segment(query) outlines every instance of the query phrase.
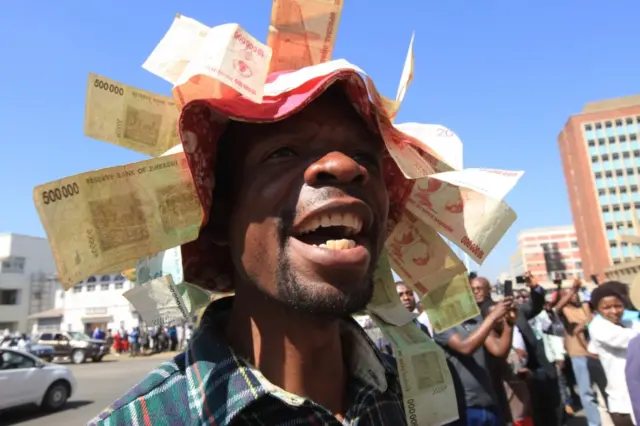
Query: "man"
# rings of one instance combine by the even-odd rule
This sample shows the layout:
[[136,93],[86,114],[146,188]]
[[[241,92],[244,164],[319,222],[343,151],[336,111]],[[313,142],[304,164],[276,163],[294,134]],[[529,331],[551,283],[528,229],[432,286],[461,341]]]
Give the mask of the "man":
[[[364,309],[373,294],[373,272],[385,240],[389,202],[382,166],[383,140],[367,126],[338,86],[332,86],[316,99],[311,96],[300,111],[286,119],[268,124],[231,122],[218,143],[213,206],[206,233],[230,254],[231,279],[236,296],[215,300],[207,308],[187,350],[162,366],[96,420],[102,424],[321,425],[406,425],[398,374],[378,351],[350,315]],[[181,119],[187,122],[195,117],[185,117],[186,106]]]
[[509,322],[505,324],[505,332],[498,336],[493,331],[495,325],[505,317],[512,304],[511,298],[498,302],[495,309],[484,319],[479,315],[461,324],[443,332],[435,334],[434,340],[444,348],[450,365],[457,396],[462,400],[458,401],[460,418],[456,425],[463,425],[502,426],[504,423],[499,409],[497,397],[488,372],[485,349],[495,356],[500,357],[506,357],[511,346],[512,332],[512,326]]
[[591,384],[596,383],[605,397],[606,379],[597,356],[588,352],[588,338],[585,332],[586,327],[592,318],[592,314],[587,304],[581,303],[578,296],[582,283],[580,279],[575,279],[569,291],[564,292],[554,309],[565,321],[565,343],[566,351],[571,360],[572,367],[578,387],[578,393],[589,426],[598,426],[602,424],[596,396]]
[[[410,312],[415,313],[417,310],[417,303],[416,296],[413,290],[401,281],[396,283],[396,290],[401,302],[406,309]],[[426,318],[426,313],[422,312],[418,318],[414,320],[414,323],[426,334],[430,337],[432,336],[432,329],[426,324],[420,321],[420,317]]]
[[[515,325],[523,338],[528,356],[526,368],[532,373],[531,387],[530,392],[533,406],[534,422],[537,426],[558,426],[562,424],[562,409],[558,381],[555,366],[550,363],[547,358],[542,337],[537,335],[529,322],[541,312],[544,306],[544,289],[538,285],[537,279],[528,271],[525,275],[525,284],[530,292],[530,297],[526,298],[522,291],[517,295],[520,302],[517,306]],[[474,279],[471,284],[478,303],[484,305],[492,303],[487,301],[491,292],[486,291],[488,281],[478,281]]]

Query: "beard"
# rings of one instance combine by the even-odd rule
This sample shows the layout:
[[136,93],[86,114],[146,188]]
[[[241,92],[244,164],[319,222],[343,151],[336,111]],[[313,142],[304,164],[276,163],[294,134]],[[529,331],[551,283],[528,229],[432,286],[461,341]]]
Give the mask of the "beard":
[[342,293],[334,286],[335,291],[327,292],[312,283],[303,284],[292,269],[285,251],[281,251],[279,256],[276,274],[277,284],[275,298],[278,302],[293,310],[324,317],[333,318],[349,316],[363,310],[372,298],[373,292],[373,278],[372,274],[360,285],[356,286],[357,290],[349,294]]

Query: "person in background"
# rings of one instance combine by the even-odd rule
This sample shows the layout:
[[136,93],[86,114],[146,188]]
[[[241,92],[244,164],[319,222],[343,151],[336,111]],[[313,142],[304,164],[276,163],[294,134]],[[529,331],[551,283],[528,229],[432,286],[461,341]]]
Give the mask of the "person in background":
[[178,341],[177,330],[175,326],[172,326],[168,328],[168,334],[170,347],[169,350],[172,351],[176,351],[178,343]]
[[640,335],[631,339],[627,351],[625,374],[629,395],[636,424],[640,418]]
[[456,388],[456,395],[462,399],[463,410],[459,410],[460,419],[452,425],[482,426],[504,426],[498,400],[488,371],[485,350],[497,357],[506,357],[511,347],[512,327],[509,323],[505,323],[505,331],[499,336],[492,332],[496,324],[504,318],[512,307],[512,300],[509,298],[497,303],[495,309],[484,318],[479,315],[441,333],[435,333],[434,340],[444,348],[451,367],[451,372],[454,377],[454,385],[459,384]]
[[139,339],[140,335],[138,327],[134,327],[131,333],[129,334],[128,339],[130,351],[130,356],[134,357],[138,355],[139,351]]
[[591,353],[598,355],[606,374],[607,381],[606,392],[608,399],[608,411],[615,426],[630,426],[634,424],[632,416],[632,407],[625,376],[627,349],[631,340],[640,333],[640,323],[622,320],[625,307],[625,296],[619,292],[619,282],[606,282],[594,289],[591,295],[591,304],[599,315],[595,316],[588,326],[590,338],[588,349]]
[[24,352],[30,352],[31,349],[30,340],[25,333],[21,334],[19,339],[17,343],[17,349]]
[[[513,326],[512,346],[506,358],[490,357],[490,370],[492,374],[493,384],[499,399],[504,395],[501,404],[505,422],[514,426],[533,426],[532,409],[531,400],[527,380],[530,373],[526,367],[527,361],[527,356],[524,340],[517,327]],[[509,322],[513,324],[516,312],[512,311],[504,318],[497,322],[492,333],[496,333],[498,336],[505,332],[505,324]],[[497,305],[493,304],[481,311],[485,318]]]
[[[396,283],[396,290],[401,301],[403,305],[409,312],[416,313],[417,302],[415,294],[408,286],[401,281]],[[423,324],[416,319],[412,321],[424,332],[430,337],[432,336],[431,332],[428,327]]]
[[554,309],[565,320],[565,342],[566,350],[571,359],[572,368],[577,382],[579,395],[589,426],[598,426],[602,425],[595,391],[591,387],[595,381],[602,393],[606,396],[606,385],[603,381],[604,377],[597,373],[598,368],[602,369],[597,356],[592,354],[587,350],[588,344],[585,332],[587,324],[591,321],[592,315],[586,304],[582,304],[578,296],[582,283],[580,279],[575,279],[570,290],[563,294]]

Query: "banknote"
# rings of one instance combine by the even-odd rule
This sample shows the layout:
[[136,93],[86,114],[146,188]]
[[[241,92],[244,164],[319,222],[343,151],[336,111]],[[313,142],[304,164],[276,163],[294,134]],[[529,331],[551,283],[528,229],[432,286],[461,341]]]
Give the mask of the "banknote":
[[194,314],[199,309],[210,304],[210,293],[198,287],[184,281],[183,265],[181,251],[181,247],[176,247],[157,253],[151,256],[144,257],[139,260],[136,267],[138,283],[144,283],[163,276],[171,276],[180,294],[189,313]]
[[433,327],[435,333],[440,333],[480,314],[479,308],[474,297],[469,284],[467,272],[455,276],[449,284],[428,292],[421,298],[421,303]]
[[210,28],[204,24],[180,14],[177,14],[171,26],[165,35],[158,44],[142,66],[144,69],[160,77],[174,85],[178,83],[179,78],[181,77],[190,61],[195,57],[202,44],[206,38]]
[[383,252],[379,258],[373,278],[374,284],[373,296],[367,307],[369,311],[374,313],[388,323],[399,326],[411,321],[417,316],[408,311],[402,304],[397,294],[390,264],[386,252]]
[[196,239],[203,219],[202,209],[183,152],[140,162],[88,172],[38,186],[34,190],[34,201],[49,240],[57,267],[60,281],[66,289],[98,271],[120,268],[135,267],[136,261],[140,258]]
[[261,43],[237,24],[226,24],[211,28],[195,54],[188,63],[172,91],[175,100],[180,108],[190,101],[197,99],[228,97],[237,93],[257,103],[262,102],[267,75],[272,54],[271,48]]
[[459,418],[455,391],[451,374],[446,361],[444,351],[418,327],[413,322],[400,326],[392,326],[372,315],[372,317],[391,345],[397,362],[398,373],[403,393],[403,399],[408,426],[438,426],[449,423]]
[[465,271],[465,267],[449,246],[434,229],[406,210],[389,236],[385,244],[393,270],[422,297],[428,292],[448,283],[457,275]]
[[409,137],[407,141],[417,146],[420,150],[428,153],[433,156],[437,160],[431,164],[438,173],[463,169],[463,144],[459,137],[452,131],[441,125],[409,122],[394,125],[395,129],[400,131]]
[[135,286],[122,294],[132,305],[148,326],[162,326],[166,327],[180,325],[190,321],[191,317],[171,277],[172,276],[164,276]]
[[273,57],[270,65],[269,72],[288,71],[299,69],[331,60],[343,6],[343,0],[274,0],[268,34],[267,43],[273,50]]
[[137,151],[152,156],[158,156],[172,147],[180,143],[177,123],[179,112],[172,98],[139,89],[90,72],[87,88],[85,111],[84,132],[87,136]]
[[516,219],[516,214],[507,204],[502,201],[468,188],[451,184],[433,177],[426,177],[417,180],[408,198],[406,208],[420,220],[432,227],[465,252],[478,264],[482,264],[504,234]]
[[379,110],[383,112],[392,123],[396,117],[409,85],[412,82],[414,74],[414,58],[413,49],[414,35],[412,35],[407,55],[397,91],[395,101],[379,93],[375,87],[372,79],[368,76],[366,77],[366,81],[369,91],[377,95],[373,97],[374,103]]

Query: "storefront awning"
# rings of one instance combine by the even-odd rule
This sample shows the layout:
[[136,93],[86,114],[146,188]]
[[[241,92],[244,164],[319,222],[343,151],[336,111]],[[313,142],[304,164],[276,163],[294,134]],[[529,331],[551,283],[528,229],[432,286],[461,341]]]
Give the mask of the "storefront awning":
[[110,322],[113,318],[109,315],[88,315],[80,318],[83,323],[95,323]]
[[30,319],[34,319],[55,318],[61,318],[63,315],[63,310],[62,308],[58,308],[56,309],[52,309],[33,314],[28,317]]

